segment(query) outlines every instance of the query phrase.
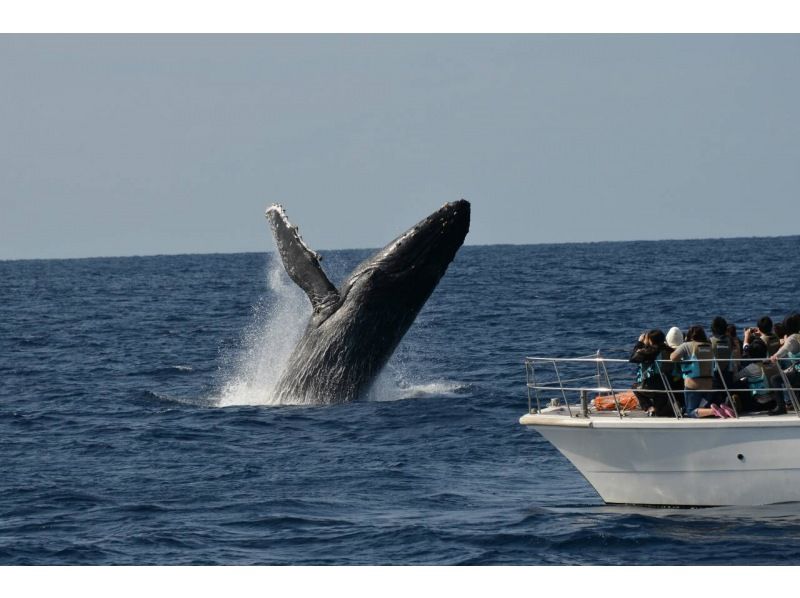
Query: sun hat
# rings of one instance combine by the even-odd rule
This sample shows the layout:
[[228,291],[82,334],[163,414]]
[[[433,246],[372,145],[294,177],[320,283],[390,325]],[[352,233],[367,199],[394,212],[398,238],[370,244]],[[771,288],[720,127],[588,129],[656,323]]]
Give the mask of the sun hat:
[[666,342],[668,346],[674,349],[684,342],[684,337],[682,331],[677,327],[671,327],[666,336]]

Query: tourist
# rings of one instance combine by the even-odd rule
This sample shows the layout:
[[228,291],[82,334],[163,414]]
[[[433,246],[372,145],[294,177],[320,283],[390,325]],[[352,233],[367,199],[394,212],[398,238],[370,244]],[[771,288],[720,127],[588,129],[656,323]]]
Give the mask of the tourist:
[[765,343],[767,350],[767,357],[771,357],[779,348],[781,343],[780,339],[773,331],[773,322],[769,316],[763,316],[759,319],[756,328],[747,328],[745,331],[743,352],[746,352],[748,346],[754,338],[759,338]]
[[713,350],[702,326],[696,325],[690,327],[686,335],[686,340],[671,353],[670,360],[680,363],[684,384],[685,414],[690,417],[707,417],[717,415],[716,410],[710,409],[713,384]]
[[[675,398],[682,411],[684,406],[684,399],[683,395],[684,385],[682,374],[679,367],[673,367],[668,379]],[[684,336],[681,330],[677,327],[671,327],[666,336],[666,345],[673,351],[679,347],[684,341]]]
[[[733,371],[734,367],[732,362],[733,352],[733,344],[731,338],[728,334],[728,325],[726,319],[720,316],[718,316],[713,319],[711,326],[712,335],[710,341],[714,358],[717,362],[714,371],[713,389],[721,391],[731,388],[733,381]],[[726,400],[725,392],[714,392],[709,402],[716,404],[722,403]]]
[[[785,335],[780,349],[769,358],[772,363],[781,363],[780,367],[784,367],[783,373],[788,381],[791,389],[800,392],[800,313],[795,313],[784,319],[783,326]],[[781,393],[776,392],[776,407],[770,411],[770,415],[780,415],[786,413],[785,402]],[[783,376],[779,373],[771,377],[770,388],[779,388],[784,386]]]
[[735,372],[740,366],[739,360],[743,357],[743,342],[738,336],[737,327],[733,324],[728,324],[726,332],[731,341],[732,351],[731,372]]
[[641,335],[632,352],[629,361],[639,364],[634,393],[638,400],[641,408],[649,416],[674,416],[675,414],[667,395],[662,373],[668,378],[671,374],[674,366],[669,360],[670,350],[665,341],[665,334],[659,329],[654,329]]
[[751,361],[735,373],[734,380],[734,385],[740,385],[745,392],[735,392],[734,401],[739,412],[751,412],[771,410],[775,405],[775,395],[769,390],[771,378],[777,373],[777,367],[762,360],[767,360],[767,344],[760,338],[756,338],[748,345],[749,359],[763,361]]

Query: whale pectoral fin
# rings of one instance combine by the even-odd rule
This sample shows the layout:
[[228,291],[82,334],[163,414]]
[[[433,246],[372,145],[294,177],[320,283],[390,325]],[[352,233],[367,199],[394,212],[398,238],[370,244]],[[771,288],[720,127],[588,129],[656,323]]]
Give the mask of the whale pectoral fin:
[[321,257],[307,246],[300,236],[297,228],[290,223],[282,207],[278,205],[274,205],[266,210],[266,216],[270,222],[273,234],[286,271],[290,277],[308,296],[316,314],[328,315],[339,304],[339,294],[336,288],[327,277],[320,264]]

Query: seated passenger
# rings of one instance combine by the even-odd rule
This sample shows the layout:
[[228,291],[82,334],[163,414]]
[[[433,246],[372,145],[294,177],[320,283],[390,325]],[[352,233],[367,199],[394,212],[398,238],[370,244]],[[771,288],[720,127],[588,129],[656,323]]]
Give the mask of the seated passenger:
[[767,357],[773,355],[780,347],[781,342],[779,337],[773,331],[773,322],[769,316],[764,316],[759,319],[756,328],[747,328],[745,332],[743,350],[745,354],[749,345],[753,340],[758,338],[764,342],[767,349]]
[[[795,313],[785,319],[783,323],[785,334],[781,348],[769,358],[772,363],[781,363],[780,367],[785,367],[783,373],[788,381],[790,386],[796,394],[800,393],[800,313]],[[770,411],[770,415],[778,415],[786,413],[786,408],[782,393],[776,393],[776,407]],[[782,374],[778,373],[770,379],[770,388],[779,388],[784,386]]]
[[628,361],[639,364],[634,393],[638,400],[641,408],[650,416],[675,416],[665,388],[662,371],[667,378],[671,375],[673,367],[669,360],[670,351],[665,342],[665,334],[659,329],[654,329],[641,335]]
[[731,341],[733,362],[731,367],[732,371],[736,371],[739,367],[738,360],[742,357],[743,351],[743,342],[739,339],[736,326],[733,324],[728,324],[726,332]]
[[713,357],[713,349],[701,325],[690,326],[686,336],[686,341],[676,348],[670,355],[671,360],[680,363],[685,388],[684,392],[685,410],[687,417],[708,417],[716,415],[715,411],[710,408],[713,383],[713,373],[712,369]]
[[[716,366],[714,370],[714,377],[713,388],[717,390],[723,390],[731,387],[733,382],[733,348],[731,339],[727,332],[728,325],[726,320],[722,316],[718,316],[713,319],[711,327],[712,335],[710,339],[713,354],[716,361]],[[719,392],[712,395],[710,402],[714,404],[719,404],[725,401],[727,393]]]
[[778,338],[778,344],[779,348],[783,341],[786,334],[785,328],[782,322],[774,323],[773,330],[773,334]]
[[[682,393],[684,386],[682,374],[679,368],[673,367],[670,379],[670,383],[673,390],[679,398],[681,403],[683,403],[683,398]],[[672,350],[677,349],[684,341],[684,335],[678,327],[671,327],[666,336],[666,345]]]
[[[746,392],[736,392],[734,399],[736,403],[737,410],[741,413],[770,410],[775,407],[775,397],[770,391],[770,380],[777,372],[777,368],[767,362],[751,361],[735,373],[734,380],[741,383]],[[767,346],[759,337],[749,343],[749,359],[767,360]]]

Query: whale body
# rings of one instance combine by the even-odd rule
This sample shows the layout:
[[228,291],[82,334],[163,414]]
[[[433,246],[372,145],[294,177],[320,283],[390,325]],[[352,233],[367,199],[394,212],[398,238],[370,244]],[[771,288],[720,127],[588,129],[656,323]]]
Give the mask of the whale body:
[[266,210],[279,253],[288,275],[309,297],[313,310],[308,326],[290,356],[276,386],[276,400],[281,403],[304,404],[330,404],[350,401],[363,396],[389,359],[402,338],[435,288],[463,243],[469,229],[470,205],[465,199],[447,204],[402,234],[353,270],[339,289],[332,284],[320,265],[321,257],[304,243],[296,227],[290,223],[282,206],[275,204]]

